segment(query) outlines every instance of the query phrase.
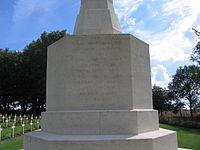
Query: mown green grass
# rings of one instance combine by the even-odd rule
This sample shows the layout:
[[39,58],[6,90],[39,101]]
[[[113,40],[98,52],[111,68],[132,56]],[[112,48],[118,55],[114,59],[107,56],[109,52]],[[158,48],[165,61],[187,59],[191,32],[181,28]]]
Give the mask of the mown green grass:
[[[0,150],[18,150],[23,148],[23,136],[18,136],[16,135],[21,135],[22,133],[22,126],[18,125],[15,129],[15,133],[16,137],[15,138],[11,138],[12,130],[10,127],[4,128],[2,132],[2,139],[6,139],[8,140],[4,140],[0,142]],[[31,125],[30,124],[26,124],[24,130],[26,131],[24,132],[30,131],[31,127]],[[38,129],[38,125],[37,123],[33,123],[33,130],[34,130]]]
[[23,148],[23,136],[20,136],[7,140],[0,142],[0,150],[19,150]]
[[[8,128],[4,128],[2,132],[2,139],[12,138],[10,137],[12,137],[12,128],[10,127],[6,127]],[[15,135],[19,135],[22,134],[23,129],[21,125],[16,126],[18,125],[16,125],[15,130]],[[31,127],[31,125],[30,124],[26,124],[24,128],[25,132],[30,131]],[[33,130],[35,130],[39,128],[36,126],[39,126],[35,123],[33,123],[33,127],[32,125]]]
[[196,150],[200,150],[200,130],[185,128],[181,127],[177,127],[164,124],[160,124],[160,127],[163,128],[175,131],[177,131],[178,142],[178,146],[181,148],[186,148]]
[[7,123],[0,123],[0,124],[2,128],[10,127],[14,124],[11,122]]

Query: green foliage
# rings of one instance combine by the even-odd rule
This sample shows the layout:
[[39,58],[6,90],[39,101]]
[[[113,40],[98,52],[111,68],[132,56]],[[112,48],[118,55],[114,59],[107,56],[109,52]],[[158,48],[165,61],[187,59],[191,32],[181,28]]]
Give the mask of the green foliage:
[[200,66],[200,42],[198,42],[198,43],[195,48],[194,48],[191,56],[191,60],[194,61],[196,61]]
[[23,149],[23,136],[20,136],[7,140],[0,142],[0,150],[18,150]]
[[200,111],[200,101],[195,105],[194,110],[196,111]]
[[[24,51],[23,56],[23,66],[22,64],[23,70],[24,80],[22,86],[23,84],[23,92],[28,100],[29,104],[31,108],[30,111],[34,114],[39,114],[40,112],[45,110],[46,96],[46,77],[47,57],[47,47],[64,36],[66,35],[66,31],[55,31],[57,32],[47,33],[45,32],[41,34],[41,36],[38,40],[34,41],[27,46]],[[24,101],[22,101],[21,105],[23,110],[24,106],[23,105]]]
[[178,99],[175,99],[173,105],[173,113],[177,114],[179,111],[181,116],[182,116],[182,111],[184,108],[185,104]]
[[153,94],[153,108],[157,110],[158,110],[160,115],[163,116],[163,111],[171,110],[173,106],[171,102],[172,102],[171,99],[170,94],[169,96],[169,91],[158,86],[153,86],[152,92]]
[[34,114],[39,114],[45,110],[46,94],[46,81],[47,47],[66,35],[66,30],[62,31],[58,31],[49,33],[44,32],[39,39],[33,41],[28,45],[26,47],[23,52],[12,51],[6,50],[0,50],[0,111],[4,113],[10,113],[16,110],[17,107],[21,108],[21,113],[25,113],[28,111]]
[[182,100],[182,99],[187,101],[190,108],[191,118],[193,115],[193,110],[197,105],[199,103],[200,87],[200,67],[193,65],[189,66],[186,66],[178,68],[175,75],[174,74],[172,82],[169,85],[168,87],[171,93],[173,93],[175,99]]
[[1,105],[0,110],[5,112],[10,109],[14,109],[15,105],[15,104],[13,101],[13,99],[17,100],[20,86],[21,76],[21,66],[20,66],[22,62],[22,54],[21,52],[5,50],[1,50],[0,53],[0,107]]
[[169,126],[171,125],[160,124],[160,127],[163,128],[175,131],[177,132],[178,140],[178,146],[181,148],[186,148],[196,150],[200,150],[200,130],[191,129],[179,127]]

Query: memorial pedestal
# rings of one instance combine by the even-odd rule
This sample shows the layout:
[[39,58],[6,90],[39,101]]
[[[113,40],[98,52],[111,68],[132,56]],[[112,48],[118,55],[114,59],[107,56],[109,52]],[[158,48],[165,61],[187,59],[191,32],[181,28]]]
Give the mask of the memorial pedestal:
[[137,135],[94,135],[74,136],[58,135],[46,132],[41,131],[37,131],[30,133],[26,134],[26,138],[25,142],[27,143],[25,146],[25,150],[80,150],[175,150],[177,145],[176,140],[175,142],[176,137],[176,133],[175,132],[162,129],[159,130],[145,133]]
[[52,45],[48,48],[47,81],[47,112],[42,113],[42,127],[41,131],[32,132],[25,135],[24,150],[116,150],[177,150],[177,141],[175,132],[162,129],[159,129],[158,116],[157,111],[152,109],[152,100],[150,70],[150,65],[148,44],[128,34],[112,34],[108,35],[80,35],[66,36]]

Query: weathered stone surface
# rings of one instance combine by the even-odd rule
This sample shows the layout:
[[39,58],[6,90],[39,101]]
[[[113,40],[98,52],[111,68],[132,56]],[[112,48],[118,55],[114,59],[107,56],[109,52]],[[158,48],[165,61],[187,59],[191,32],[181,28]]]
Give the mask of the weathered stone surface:
[[149,48],[147,44],[129,34],[120,34],[116,35],[107,35],[67,36],[49,47],[48,52],[47,86],[47,111],[80,110],[121,110],[144,109],[152,109],[152,97],[151,86],[150,71]]
[[26,135],[24,144],[25,150],[31,150],[35,149],[46,150],[53,150],[57,149],[64,150],[133,150],[133,148],[137,150],[177,150],[176,133],[164,130],[159,130],[158,118],[157,111],[152,110],[152,100],[150,70],[150,65],[148,44],[128,34],[105,34],[103,35],[80,35],[66,36],[52,45],[48,48],[47,87],[47,112],[42,114],[42,132],[34,132]]
[[24,147],[25,150],[118,150],[177,150],[177,140],[175,132],[162,129],[159,129],[158,116],[157,111],[153,110],[152,105],[152,97],[150,67],[149,49],[149,45],[129,34],[114,34],[121,33],[119,23],[113,7],[113,0],[82,0],[80,14],[78,15],[76,25],[73,36],[67,36],[48,47],[47,72],[47,112],[42,113],[42,131],[37,131],[25,134]]
[[177,150],[176,146],[177,146],[176,136],[175,132],[162,129],[159,130],[145,133],[137,135],[101,135],[97,136],[97,135],[74,136],[59,135],[40,131],[36,131],[25,135],[25,142],[24,146],[25,150],[80,150]]
[[74,34],[82,35],[95,34],[108,34],[121,33],[121,31],[118,19],[116,14],[115,13],[113,5],[113,0],[81,0],[81,6],[80,13],[77,17],[76,26],[75,24]]
[[56,111],[58,112],[52,111],[48,111],[42,114],[42,131],[49,132],[57,134],[66,135],[116,135],[120,134],[124,135],[126,134],[130,135],[134,135],[150,131],[159,130],[157,111],[151,110],[144,110],[140,109],[138,110],[133,110],[129,111],[123,110],[108,111],[110,110],[96,111]]

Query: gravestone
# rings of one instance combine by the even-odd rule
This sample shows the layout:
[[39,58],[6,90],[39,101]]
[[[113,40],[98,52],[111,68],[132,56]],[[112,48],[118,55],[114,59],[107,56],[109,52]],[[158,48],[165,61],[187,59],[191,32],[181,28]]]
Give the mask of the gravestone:
[[11,128],[12,129],[12,133],[11,137],[15,137],[15,124],[14,122]]
[[24,130],[25,126],[25,123],[23,121],[22,126],[22,134],[24,134],[25,128]]
[[2,139],[2,135],[3,127],[2,129],[0,124],[0,142]]
[[150,70],[149,45],[133,36],[129,34],[122,34],[117,17],[114,11],[113,4],[113,0],[82,0],[80,13],[77,18],[74,35],[64,37],[55,43],[48,47],[47,72],[47,111],[42,113],[41,130],[29,133],[25,135],[24,146],[25,150],[99,150],[177,150],[177,141],[175,132],[162,129],[159,129],[158,114],[152,107],[152,96]]

